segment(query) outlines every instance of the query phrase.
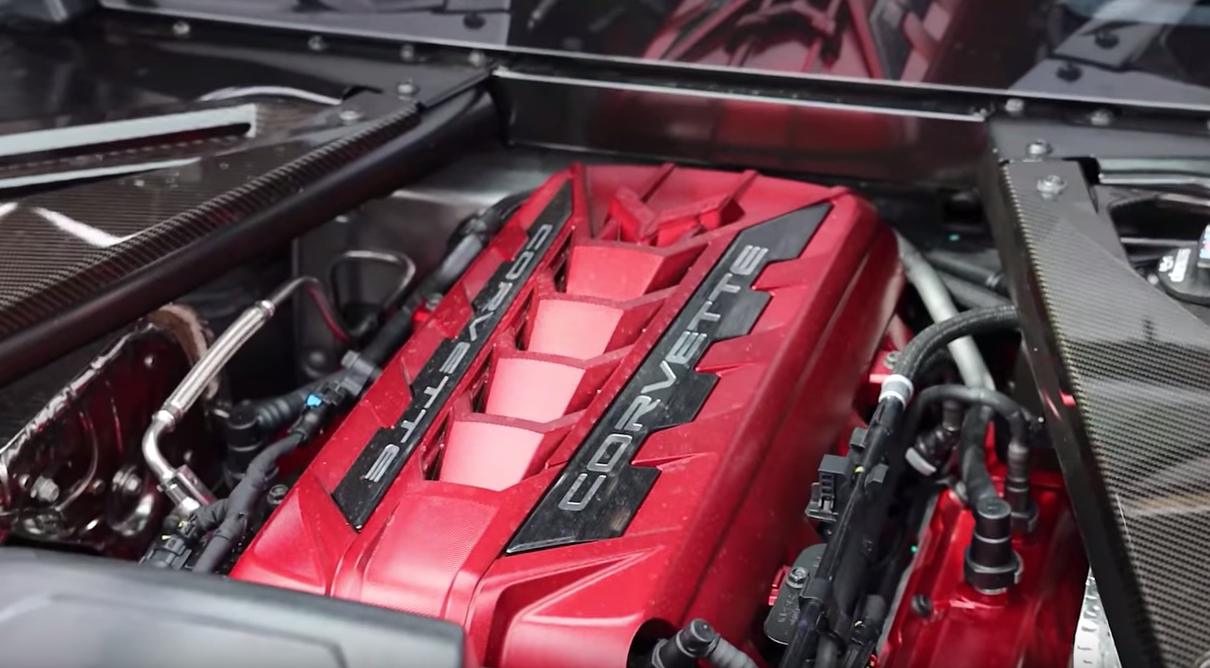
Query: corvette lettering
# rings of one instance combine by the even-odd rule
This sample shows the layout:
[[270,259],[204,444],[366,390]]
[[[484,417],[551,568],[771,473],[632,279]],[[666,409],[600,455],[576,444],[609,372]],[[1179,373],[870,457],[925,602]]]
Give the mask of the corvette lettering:
[[443,341],[412,383],[411,401],[393,427],[379,430],[361,452],[332,495],[350,525],[359,530],[363,527],[467,372],[501,319],[571,216],[572,198],[570,185],[565,183],[531,225],[526,242],[510,261],[500,266],[472,302],[473,316],[456,338]]
[[712,342],[749,333],[770,297],[752,287],[759,273],[772,262],[798,257],[829,209],[826,205],[806,208],[745,230],[738,235],[612,403],[521,526],[506,549],[509,554],[555,546],[614,537],[623,532],[658,477],[658,470],[631,464],[649,434],[692,421],[714,387],[718,377],[694,369]]
[[742,287],[735,281],[736,277],[750,277],[762,264],[750,258],[765,258],[769,248],[749,245],[744,247],[732,264],[729,272],[723,274],[690,320],[686,330],[677,334],[675,342],[655,367],[663,378],[642,387],[614,426],[615,433],[607,434],[590,459],[585,472],[579,473],[557,505],[560,510],[579,512],[584,510],[604,484],[608,476],[623,460],[633,442],[633,437],[623,432],[642,432],[650,427],[642,423],[643,417],[651,414],[665,402],[677,379],[676,366],[684,372],[700,357],[708,334],[697,331],[706,323],[718,323],[722,318],[722,314],[713,310],[720,295],[740,293]]

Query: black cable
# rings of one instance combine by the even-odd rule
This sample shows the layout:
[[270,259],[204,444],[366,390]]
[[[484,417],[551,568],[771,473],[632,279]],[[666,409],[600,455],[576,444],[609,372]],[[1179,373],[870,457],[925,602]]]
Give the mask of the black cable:
[[959,464],[960,478],[964,484],[968,505],[973,508],[984,497],[999,496],[989,472],[985,449],[987,430],[995,413],[993,409],[987,406],[977,406],[968,411],[963,422],[959,450]]
[[939,271],[938,274],[942,282],[958,305],[968,309],[975,308],[988,308],[1012,304],[1006,297],[984,287],[944,272]]
[[279,308],[296,291],[300,288],[304,288],[319,312],[322,319],[334,337],[341,343],[347,344],[352,342],[352,337],[343,323],[323,288],[323,284],[316,278],[312,276],[301,276],[288,281],[266,299]]
[[941,385],[927,388],[922,391],[913,403],[907,419],[905,435],[914,434],[928,405],[937,401],[952,400],[968,404],[978,404],[988,406],[1008,422],[1010,434],[1006,460],[1005,497],[1012,509],[1015,531],[1031,531],[1037,519],[1037,507],[1032,497],[1029,476],[1029,428],[1032,418],[1022,406],[1004,394],[984,388],[976,388],[960,385]]
[[246,531],[250,513],[258,497],[264,492],[275,469],[276,462],[279,457],[297,448],[302,443],[302,434],[291,433],[259,453],[252,461],[243,477],[226,500],[227,504],[222,522],[214,532],[191,569],[196,573],[211,573],[221,566]]
[[936,323],[923,330],[904,347],[894,369],[895,375],[900,375],[914,381],[924,367],[922,363],[934,353],[958,338],[1007,329],[1015,329],[1019,324],[1019,317],[1015,307],[1005,306],[967,311],[947,320]]
[[1007,287],[1005,283],[1003,272],[998,268],[990,268],[983,266],[961,254],[940,250],[932,250],[924,254],[927,261],[937,269],[997,293],[1007,294]]

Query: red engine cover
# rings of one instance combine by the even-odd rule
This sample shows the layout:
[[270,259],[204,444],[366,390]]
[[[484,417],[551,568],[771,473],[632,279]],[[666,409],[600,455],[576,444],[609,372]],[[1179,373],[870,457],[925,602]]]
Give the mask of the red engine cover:
[[518,211],[324,446],[238,562],[234,577],[441,617],[464,625],[474,659],[501,668],[625,665],[635,639],[701,616],[738,642],[758,614],[808,499],[812,474],[846,423],[853,398],[894,308],[901,282],[893,235],[877,221],[871,207],[846,191],[759,176],[666,167],[576,167],[551,179]]

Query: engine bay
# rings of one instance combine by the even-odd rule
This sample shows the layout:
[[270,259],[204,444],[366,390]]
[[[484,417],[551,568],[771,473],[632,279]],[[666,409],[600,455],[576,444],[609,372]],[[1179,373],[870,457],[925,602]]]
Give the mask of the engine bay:
[[[994,91],[958,61],[954,39],[991,37],[990,18],[962,2],[862,8],[841,3],[513,3],[304,3],[143,7],[116,0],[67,14],[6,16],[3,56],[35,73],[59,67],[81,92],[73,106],[22,83],[20,121],[0,121],[0,483],[0,664],[39,666],[432,666],[500,668],[1065,668],[1069,666],[1205,666],[1200,625],[1184,634],[1178,622],[1204,587],[1195,546],[1201,441],[1172,425],[1203,406],[1210,321],[1210,246],[1201,112],[1115,99],[1111,105],[1048,88]],[[1034,87],[1057,57],[1093,72],[1065,40],[1016,77]],[[71,648],[53,641],[66,628],[88,629]],[[503,33],[503,46],[446,32]],[[392,32],[413,25],[431,38],[398,41]],[[1163,49],[1189,47],[1174,27]],[[1172,587],[1177,561],[1191,582]]]

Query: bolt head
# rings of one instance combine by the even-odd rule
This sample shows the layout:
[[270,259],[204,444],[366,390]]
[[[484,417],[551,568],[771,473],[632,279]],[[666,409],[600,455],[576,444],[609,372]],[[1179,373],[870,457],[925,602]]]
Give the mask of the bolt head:
[[1102,29],[1097,31],[1094,36],[1095,45],[1103,49],[1111,49],[1116,47],[1119,43],[1120,39],[1117,33],[1111,30]]
[[1011,98],[1005,102],[1004,107],[1005,111],[1011,115],[1016,116],[1022,114],[1025,108],[1025,101],[1019,98]]
[[419,86],[412,80],[408,79],[400,82],[397,86],[397,94],[401,96],[414,96],[419,90]]
[[486,64],[487,58],[484,52],[477,50],[472,50],[468,55],[468,62],[473,66],[480,67]]
[[1113,113],[1107,109],[1098,109],[1089,116],[1089,121],[1093,126],[1104,127],[1109,126],[1113,121],[1114,117]]
[[341,122],[345,124],[350,124],[355,123],[361,120],[363,116],[361,112],[355,109],[346,109],[339,112],[338,117]]
[[182,21],[176,21],[172,26],[172,32],[174,36],[182,38],[187,37],[191,34],[191,25],[186,21],[180,20]]
[[926,618],[931,616],[933,611],[933,606],[929,597],[922,594],[918,594],[913,596],[910,603],[913,612],[922,617]]
[[792,588],[798,589],[803,587],[806,581],[808,575],[806,569],[799,567],[795,567],[788,572],[785,579],[785,585]]
[[412,62],[416,60],[417,56],[415,45],[409,43],[405,43],[400,48],[400,58],[405,62]]
[[1048,155],[1052,152],[1052,147],[1045,139],[1037,139],[1029,144],[1027,148],[1027,153],[1030,157],[1039,158]]
[[1057,175],[1048,175],[1038,180],[1036,187],[1039,194],[1045,199],[1056,199],[1065,189],[1067,184],[1063,178]]
[[281,484],[276,484],[270,488],[267,497],[269,503],[274,506],[278,505],[283,501],[289,490],[288,486]]
[[327,50],[328,46],[326,39],[323,36],[315,35],[310,37],[307,44],[309,50],[316,52],[321,52]]
[[39,477],[34,483],[30,491],[31,496],[36,500],[51,503],[55,502],[59,498],[60,492],[59,486],[52,479],[44,477]]
[[889,369],[893,369],[898,360],[901,354],[897,351],[890,351],[884,358],[884,365]]

